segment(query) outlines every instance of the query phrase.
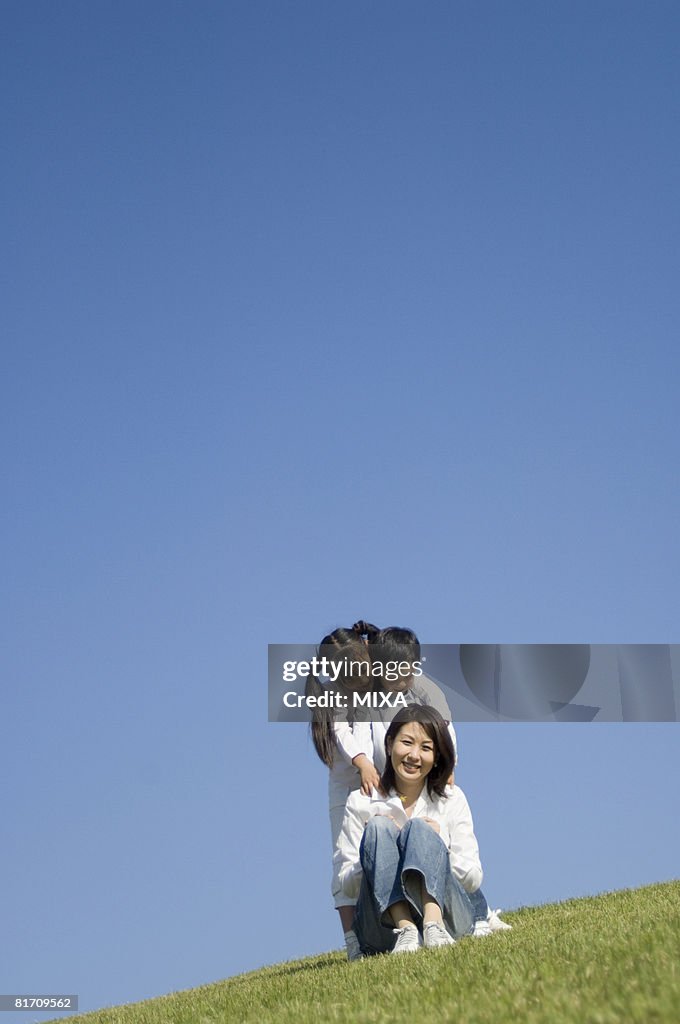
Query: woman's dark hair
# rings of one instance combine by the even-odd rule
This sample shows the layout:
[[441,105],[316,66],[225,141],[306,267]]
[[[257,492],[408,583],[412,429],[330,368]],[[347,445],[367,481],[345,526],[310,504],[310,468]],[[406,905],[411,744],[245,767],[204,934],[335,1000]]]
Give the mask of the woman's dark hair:
[[[323,638],[318,649],[318,657],[336,661],[344,659],[368,661],[369,656],[364,637],[379,634],[378,628],[361,620],[350,629],[338,628]],[[335,734],[333,728],[334,719],[332,708],[317,708],[313,710],[310,726],[311,736],[318,756],[329,768],[333,766],[336,750]],[[311,671],[306,680],[305,692],[306,696],[319,696],[325,689]]]
[[387,662],[420,661],[421,655],[420,643],[415,632],[407,628],[389,627],[378,631],[374,638],[367,640],[371,646],[371,657],[373,662],[383,664]]
[[396,788],[394,771],[391,760],[390,752],[393,743],[402,726],[414,722],[418,723],[433,741],[435,748],[435,758],[433,767],[426,777],[426,782],[429,795],[444,796],[445,788],[454,768],[454,753],[453,744],[445,721],[435,708],[424,705],[411,704],[399,710],[392,720],[385,737],[386,766],[381,777],[381,787],[388,794],[392,788]]

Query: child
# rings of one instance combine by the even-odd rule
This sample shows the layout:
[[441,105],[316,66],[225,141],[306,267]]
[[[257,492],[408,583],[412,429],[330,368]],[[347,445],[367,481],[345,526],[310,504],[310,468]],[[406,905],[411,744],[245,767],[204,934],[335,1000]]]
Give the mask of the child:
[[[360,787],[368,795],[379,783],[380,776],[372,761],[373,744],[370,722],[358,721],[351,713],[335,714],[329,709],[315,708],[310,728],[316,752],[329,769],[329,807],[332,847],[335,852],[349,794]],[[354,692],[373,689],[369,655],[364,637],[378,635],[377,627],[360,621],[350,629],[338,628],[324,638],[319,646],[319,657],[335,662],[353,663],[351,672],[340,674],[335,685],[342,691]],[[353,924],[356,900],[343,894],[335,866],[334,860],[332,891],[336,908],[339,913],[349,960],[360,959],[361,952]],[[306,691],[308,695],[317,695],[323,692],[323,687],[317,678],[310,673],[307,680]]]
[[[402,693],[408,705],[412,703],[434,707],[447,724],[454,751],[454,767],[458,759],[456,734],[452,722],[451,710],[441,689],[425,675],[400,675],[396,680],[388,679],[387,665],[421,662],[421,650],[418,638],[412,630],[398,627],[389,627],[369,636],[371,663],[382,666],[382,675],[375,678],[382,679],[382,688],[387,691]],[[384,742],[387,729],[398,708],[379,708],[374,715],[373,727],[374,763],[381,773],[385,767],[385,755]],[[453,775],[449,783],[453,784]]]

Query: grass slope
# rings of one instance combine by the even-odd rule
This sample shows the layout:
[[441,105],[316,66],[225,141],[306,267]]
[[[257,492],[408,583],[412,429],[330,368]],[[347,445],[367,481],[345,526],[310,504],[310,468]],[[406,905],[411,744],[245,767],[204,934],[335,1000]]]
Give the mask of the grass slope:
[[325,1021],[357,1024],[412,1024],[417,1020],[469,1024],[497,1024],[501,1021],[580,1024],[680,1022],[680,881],[520,910],[505,916],[514,930],[481,939],[465,939],[454,947],[397,957],[379,956],[349,965],[340,952],[277,965],[210,985],[153,1000],[67,1018],[80,1024],[268,1024],[320,1024]]

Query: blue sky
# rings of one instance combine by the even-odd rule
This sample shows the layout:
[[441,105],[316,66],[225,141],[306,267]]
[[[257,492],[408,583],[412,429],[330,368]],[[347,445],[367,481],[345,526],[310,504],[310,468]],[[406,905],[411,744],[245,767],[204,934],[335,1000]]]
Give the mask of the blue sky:
[[[80,2],[3,4],[0,71],[3,116],[2,383],[3,503],[2,870],[1,992],[77,991],[83,1010],[157,995],[341,944],[330,898],[325,776],[301,725],[267,723],[266,644],[310,642],[357,618],[414,627],[426,642],[677,643],[678,509],[678,9],[672,3],[178,3]],[[671,812],[680,736],[675,725],[463,725],[459,728],[461,782],[475,814],[490,900],[507,908],[666,879],[677,873],[679,833]]]

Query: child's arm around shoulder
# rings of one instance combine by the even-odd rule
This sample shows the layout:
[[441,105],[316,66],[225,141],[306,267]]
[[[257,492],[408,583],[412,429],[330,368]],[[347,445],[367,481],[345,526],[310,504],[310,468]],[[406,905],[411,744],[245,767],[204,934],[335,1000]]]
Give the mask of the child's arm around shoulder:
[[367,751],[373,752],[373,744],[370,722],[355,722],[352,726],[345,720],[337,720],[333,726],[337,747],[344,759],[355,766],[359,772],[361,790],[369,796],[373,788],[379,785],[380,777]]

